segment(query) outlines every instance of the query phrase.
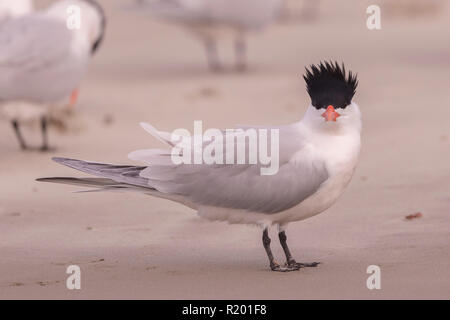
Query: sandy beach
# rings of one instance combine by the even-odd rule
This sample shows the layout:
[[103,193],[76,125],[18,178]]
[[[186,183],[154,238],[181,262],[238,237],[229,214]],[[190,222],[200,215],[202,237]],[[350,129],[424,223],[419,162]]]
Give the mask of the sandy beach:
[[[347,6],[330,0],[320,1],[318,18],[275,23],[263,32],[249,36],[249,69],[246,73],[226,72],[217,74],[209,73],[201,44],[183,29],[126,9],[127,1],[102,1],[108,17],[107,35],[82,84],[71,130],[63,134],[51,130],[50,141],[57,149],[49,153],[21,152],[8,122],[0,122],[0,299],[408,299],[450,299],[450,127],[447,116],[450,100],[450,5],[442,1],[437,11],[402,15],[382,7],[382,30],[370,31],[366,27],[368,1],[357,1]],[[35,182],[36,178],[52,176],[86,176],[50,161],[52,155],[111,163],[134,164],[126,155],[133,150],[163,146],[139,127],[139,122],[146,121],[165,131],[183,128],[193,131],[193,120],[201,120],[208,128],[232,128],[237,124],[285,124],[299,120],[310,102],[302,77],[304,67],[325,59],[344,61],[348,69],[358,72],[359,86],[354,98],[363,112],[362,150],[358,167],[351,183],[337,203],[324,213],[307,220],[289,225],[287,232],[292,253],[300,261],[321,261],[321,266],[288,273],[271,273],[261,241],[261,230],[256,227],[204,221],[193,210],[172,202],[132,193],[75,193],[77,187]],[[81,266],[82,290],[67,290],[66,267],[73,264]],[[368,265],[378,265],[381,269],[381,290],[367,290]],[[222,59],[229,65],[234,59],[229,42],[220,46]],[[31,144],[40,144],[38,128],[29,128],[23,132]],[[275,230],[271,230],[273,249],[279,260],[284,261]],[[420,218],[407,220],[406,215],[422,213]]]

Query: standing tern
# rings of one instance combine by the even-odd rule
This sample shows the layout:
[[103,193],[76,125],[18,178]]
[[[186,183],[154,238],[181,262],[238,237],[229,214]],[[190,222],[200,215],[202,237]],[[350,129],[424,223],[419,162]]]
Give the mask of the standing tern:
[[204,43],[210,68],[214,71],[218,71],[222,69],[217,50],[217,40],[223,35],[231,33],[234,38],[234,44],[236,56],[236,69],[241,70],[246,69],[246,45],[245,36],[250,31],[254,31],[261,30],[275,20],[281,8],[281,0],[138,0],[139,4],[150,11],[153,16],[182,25],[192,32]]
[[[60,0],[45,10],[39,11],[6,21],[0,28],[0,109],[3,115],[11,122],[22,149],[28,149],[20,130],[20,123],[40,118],[43,137],[42,150],[48,150],[47,135],[47,114],[50,107],[61,105],[61,101],[73,95],[87,69],[91,56],[98,48],[105,32],[105,16],[101,7],[93,0]],[[76,6],[80,13],[79,28],[68,28],[69,13],[68,9],[72,6]]]
[[[351,180],[359,156],[361,127],[361,115],[358,105],[352,101],[357,85],[357,76],[350,71],[347,75],[344,67],[332,62],[325,62],[310,67],[304,76],[311,102],[301,121],[288,125],[271,127],[279,130],[279,169],[275,175],[261,175],[258,164],[175,164],[171,158],[171,151],[155,149],[135,151],[128,155],[130,159],[145,162],[145,166],[116,165],[61,158],[53,158],[56,162],[92,175],[98,178],[42,178],[37,181],[53,182],[93,187],[97,190],[134,191],[178,202],[196,210],[201,217],[211,220],[227,221],[231,223],[253,224],[260,225],[263,229],[263,244],[269,259],[271,269],[275,271],[291,271],[306,267],[315,267],[319,263],[297,263],[293,258],[288,247],[285,229],[288,223],[302,220],[325,211],[337,200]],[[279,239],[288,261],[282,266],[276,262],[271,251],[268,228],[273,225],[279,226]],[[169,146],[174,146],[169,133],[158,131],[148,124],[143,124],[144,129]]]

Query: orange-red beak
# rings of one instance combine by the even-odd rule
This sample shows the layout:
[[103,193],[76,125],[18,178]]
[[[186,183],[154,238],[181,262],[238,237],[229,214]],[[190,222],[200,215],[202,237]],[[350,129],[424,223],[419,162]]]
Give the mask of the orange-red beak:
[[340,115],[339,113],[335,111],[334,107],[331,105],[329,105],[326,110],[322,115],[325,119],[325,121],[332,121],[336,122],[336,120]]
[[79,93],[78,89],[74,89],[71,94],[70,99],[69,106],[72,108],[74,108],[77,102]]

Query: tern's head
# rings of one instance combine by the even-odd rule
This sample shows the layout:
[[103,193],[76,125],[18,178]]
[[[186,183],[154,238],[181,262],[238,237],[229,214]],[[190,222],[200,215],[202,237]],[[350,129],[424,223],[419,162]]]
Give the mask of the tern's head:
[[318,65],[311,65],[309,69],[306,67],[306,74],[303,76],[306,83],[308,93],[311,99],[311,104],[305,116],[309,123],[314,125],[320,128],[332,130],[352,125],[352,124],[359,125],[360,119],[360,112],[358,107],[352,100],[355,93],[358,83],[356,75],[351,72],[346,73],[344,65],[339,66],[337,62],[322,62]]
[[104,11],[100,4],[94,0],[83,0],[86,2],[95,10],[91,19],[92,25],[92,30],[90,36],[90,40],[92,45],[91,54],[95,53],[98,49],[104,37],[106,25],[106,16]]
[[83,41],[88,41],[85,43],[89,46],[91,54],[95,53],[103,40],[106,26],[106,18],[103,8],[94,0],[65,0],[56,2],[48,9],[48,13],[59,18],[64,20],[68,24],[71,22],[79,21],[79,27],[70,30],[77,30],[77,33]]

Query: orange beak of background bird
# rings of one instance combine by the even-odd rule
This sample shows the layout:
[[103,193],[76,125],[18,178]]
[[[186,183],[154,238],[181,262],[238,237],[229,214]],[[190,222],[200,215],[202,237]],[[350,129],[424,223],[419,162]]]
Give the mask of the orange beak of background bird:
[[335,111],[334,107],[331,105],[329,105],[326,110],[322,115],[325,119],[325,121],[332,121],[336,122],[336,120],[340,115],[339,113]]
[[78,98],[79,93],[78,89],[76,89],[72,91],[70,98],[69,106],[70,108],[74,108],[76,105]]

